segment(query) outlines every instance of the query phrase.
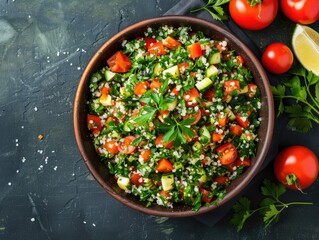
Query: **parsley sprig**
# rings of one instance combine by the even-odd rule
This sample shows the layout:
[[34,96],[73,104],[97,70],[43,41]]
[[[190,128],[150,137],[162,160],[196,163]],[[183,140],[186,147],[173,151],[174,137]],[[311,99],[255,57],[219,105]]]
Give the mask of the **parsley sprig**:
[[190,126],[196,119],[194,118],[188,118],[181,121],[179,121],[173,116],[170,118],[166,118],[164,119],[166,124],[159,123],[159,129],[162,130],[166,131],[166,132],[163,137],[163,142],[167,143],[173,141],[174,141],[173,146],[179,146],[186,143],[186,139],[187,137],[191,138],[195,136],[194,132]]
[[[298,66],[291,71],[292,75],[290,79],[282,81],[284,82],[276,86],[272,86],[272,90],[274,97],[279,100],[278,112],[278,116],[284,113],[287,113],[289,117],[288,126],[295,130],[303,132],[307,132],[313,127],[312,122],[319,124],[319,76],[314,75],[312,72],[306,70],[302,67]],[[289,106],[284,100],[286,99],[291,99],[295,101],[295,103]]]
[[207,4],[206,5],[202,7],[191,11],[192,12],[196,12],[204,10],[208,11],[214,19],[220,21],[227,20],[228,18],[228,16],[226,15],[222,6],[223,5],[230,2],[230,0],[208,0]]
[[314,203],[308,202],[294,202],[284,203],[278,198],[286,192],[286,188],[281,184],[276,184],[267,179],[265,179],[261,188],[261,194],[265,197],[260,203],[259,208],[251,209],[251,204],[250,200],[246,197],[240,198],[238,202],[233,206],[234,213],[230,221],[234,225],[237,227],[237,231],[241,231],[246,221],[246,220],[254,214],[258,212],[262,214],[265,227],[269,226],[272,222],[277,222],[282,211],[292,205],[311,205]]

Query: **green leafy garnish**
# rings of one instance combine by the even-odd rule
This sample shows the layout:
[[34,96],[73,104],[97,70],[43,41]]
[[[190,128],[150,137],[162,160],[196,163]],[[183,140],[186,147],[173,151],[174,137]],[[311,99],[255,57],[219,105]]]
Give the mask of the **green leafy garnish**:
[[[319,124],[319,76],[314,75],[312,72],[306,70],[302,67],[297,67],[290,72],[294,75],[290,79],[282,81],[284,82],[276,86],[271,86],[274,97],[279,100],[278,111],[277,117],[278,116],[284,113],[287,113],[289,117],[288,126],[295,130],[303,132],[308,132],[312,127],[313,122]],[[284,101],[286,99],[291,99],[295,101],[295,103],[291,105],[286,104]]]
[[237,231],[241,231],[247,219],[257,212],[261,213],[263,217],[263,221],[266,228],[272,223],[278,221],[280,215],[283,210],[288,208],[288,206],[293,205],[311,205],[314,203],[308,202],[294,202],[284,203],[278,198],[286,192],[286,188],[281,184],[275,184],[269,180],[265,179],[261,188],[261,193],[265,198],[260,202],[259,207],[255,209],[251,209],[251,203],[249,199],[245,197],[240,198],[238,202],[234,204],[233,209],[234,213],[230,221],[234,225],[237,227]]
[[196,9],[191,11],[192,12],[196,12],[204,10],[208,11],[214,19],[220,21],[227,20],[228,18],[228,16],[226,15],[222,6],[223,5],[230,2],[230,0],[208,0],[207,4],[201,8]]

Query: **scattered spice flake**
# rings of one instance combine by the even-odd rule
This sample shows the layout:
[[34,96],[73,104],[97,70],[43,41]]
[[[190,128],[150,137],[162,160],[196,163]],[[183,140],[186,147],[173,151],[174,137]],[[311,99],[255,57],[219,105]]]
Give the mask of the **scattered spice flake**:
[[41,134],[39,134],[38,137],[39,140],[41,140],[45,137]]
[[30,218],[31,222],[35,222],[35,218],[31,218],[31,220]]

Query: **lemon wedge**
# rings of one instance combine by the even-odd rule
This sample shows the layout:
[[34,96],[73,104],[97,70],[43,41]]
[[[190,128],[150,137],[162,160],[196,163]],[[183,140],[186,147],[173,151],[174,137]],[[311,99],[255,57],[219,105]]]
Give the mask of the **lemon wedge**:
[[319,33],[309,27],[297,24],[292,37],[292,44],[293,50],[297,58],[302,65],[308,70],[313,72],[314,74],[319,75]]

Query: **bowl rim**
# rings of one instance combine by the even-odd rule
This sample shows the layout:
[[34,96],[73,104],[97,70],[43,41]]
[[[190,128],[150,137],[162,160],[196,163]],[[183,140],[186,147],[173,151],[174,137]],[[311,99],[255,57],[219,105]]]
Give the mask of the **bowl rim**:
[[[113,36],[104,43],[92,57],[82,74],[75,94],[73,112],[73,123],[76,142],[82,158],[90,172],[97,182],[102,186],[105,191],[118,201],[131,208],[147,214],[164,217],[186,217],[193,216],[209,212],[228,202],[239,194],[251,181],[258,172],[262,165],[269,149],[272,137],[274,125],[274,102],[268,78],[260,62],[248,47],[238,38],[232,33],[218,25],[215,24],[204,19],[187,16],[179,16],[172,15],[168,16],[162,16],[146,19],[133,24],[125,28]],[[265,136],[264,145],[261,147],[261,151],[256,160],[256,164],[250,166],[251,169],[245,177],[243,181],[239,182],[236,188],[227,193],[221,201],[219,205],[212,205],[208,207],[202,206],[196,213],[192,210],[180,211],[165,211],[163,212],[155,209],[143,207],[127,199],[122,198],[120,195],[116,194],[112,188],[106,184],[103,178],[98,174],[87,153],[81,137],[80,129],[81,119],[78,118],[80,109],[79,106],[80,100],[85,90],[87,80],[91,69],[101,56],[101,52],[116,39],[133,31],[139,26],[145,26],[145,28],[150,25],[160,24],[164,24],[165,21],[172,21],[174,20],[193,24],[206,25],[210,28],[221,32],[226,36],[235,42],[240,44],[240,48],[244,51],[254,63],[255,66],[261,77],[266,95],[268,110],[268,115],[267,132]]]

